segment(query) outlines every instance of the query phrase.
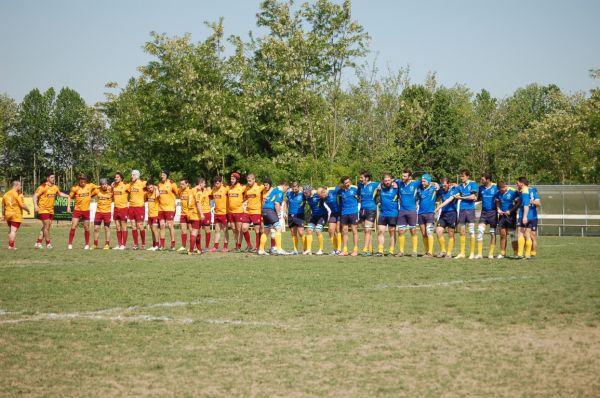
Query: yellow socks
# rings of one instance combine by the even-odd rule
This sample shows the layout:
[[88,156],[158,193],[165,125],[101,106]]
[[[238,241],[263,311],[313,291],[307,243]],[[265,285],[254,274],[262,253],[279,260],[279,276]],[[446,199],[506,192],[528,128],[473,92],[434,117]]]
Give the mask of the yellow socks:
[[525,245],[525,257],[530,257],[531,255],[531,251],[533,242],[530,238],[529,240],[526,240]]
[[494,255],[495,248],[495,244],[490,244],[488,256],[493,257]]
[[433,235],[431,235],[427,237],[428,245],[428,253],[433,254],[433,251],[434,239]]
[[476,239],[473,235],[470,240],[470,255],[474,255],[475,253],[475,249]]
[[483,240],[479,241],[477,241],[477,247],[478,255],[481,256],[483,255]]
[[425,253],[428,253],[429,251],[429,242],[426,236],[423,241],[423,244]]
[[466,236],[462,236],[461,234],[460,239],[460,254],[464,256],[466,251]]
[[525,243],[525,237],[523,236],[519,236],[518,239],[518,250],[517,255],[521,257],[522,257],[524,253]]
[[318,240],[319,248],[320,251],[323,251],[324,247],[324,239],[322,234],[318,234],[317,236]]
[[378,253],[383,253],[384,249],[384,245],[382,244],[378,244]]
[[448,239],[448,245],[447,252],[450,256],[452,254],[455,238],[453,237]]
[[442,252],[446,252],[446,245],[444,236],[442,236],[438,238],[438,242],[440,247],[440,251]]
[[292,236],[293,248],[294,251],[297,251],[298,243],[298,237],[296,236]]
[[267,234],[265,233],[263,233],[260,238],[260,251],[265,251],[265,247],[267,239]]
[[341,251],[342,247],[343,239],[342,241],[342,236],[341,232],[337,232],[339,233],[336,233],[337,241],[337,250],[340,251]]
[[304,236],[306,237],[306,243],[305,250],[310,251],[312,251],[312,246],[313,238],[312,234]]
[[275,237],[276,248],[279,250],[282,250],[282,241],[281,232],[276,232]]
[[405,239],[405,235],[403,234],[401,235],[400,235],[398,240],[399,242],[399,253],[404,253]]
[[307,249],[307,235],[304,235],[302,238],[302,243],[303,251],[306,251]]
[[332,246],[332,250],[337,250],[337,237],[335,233],[334,232],[333,236],[330,236],[331,246]]
[[418,248],[418,237],[417,235],[413,235],[412,237],[411,235],[412,248],[412,252],[415,253],[417,252]]

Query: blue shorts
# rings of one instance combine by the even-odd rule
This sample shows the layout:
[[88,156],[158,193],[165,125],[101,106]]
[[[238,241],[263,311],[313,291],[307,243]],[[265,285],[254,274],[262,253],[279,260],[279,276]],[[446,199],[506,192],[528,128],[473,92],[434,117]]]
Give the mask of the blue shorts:
[[342,215],[340,220],[342,225],[357,225],[359,220],[358,214],[356,213],[351,213],[353,214]]
[[536,230],[537,232],[538,220],[539,219],[530,219],[527,224],[523,224],[522,219],[519,220],[519,225],[520,227],[530,229],[535,232]]
[[289,214],[288,217],[288,225],[290,228],[295,227],[304,227],[304,214]]
[[470,209],[468,210],[460,210],[460,212],[458,218],[458,223],[460,224],[464,224],[475,223],[476,219],[475,211],[474,209]]
[[496,228],[498,222],[498,218],[497,211],[495,210],[489,210],[487,211],[482,211],[480,217],[479,224],[489,224],[491,228]]
[[377,210],[371,210],[361,209],[359,215],[360,222],[365,222],[365,221],[373,223],[375,222],[377,215]]
[[280,226],[280,223],[279,218],[275,210],[271,209],[263,209],[262,214],[263,223],[266,228],[276,228]]
[[435,217],[434,213],[424,213],[418,215],[418,224],[421,225],[430,224],[434,224],[435,222]]
[[512,213],[514,214],[506,215],[501,215],[499,218],[499,227],[505,229],[515,229],[516,227],[516,214]]
[[397,220],[397,226],[400,227],[404,227],[408,226],[411,227],[415,227],[417,224],[417,211],[415,210],[400,210],[399,213]]
[[335,224],[340,221],[341,217],[340,213],[334,213],[332,212],[329,216],[329,218],[328,222],[331,224]]
[[455,228],[457,223],[457,213],[454,211],[450,211],[448,212],[442,213],[438,222],[438,226],[444,228]]
[[395,227],[397,224],[397,216],[380,216],[378,220],[378,225],[381,226]]
[[308,228],[312,230],[322,230],[324,225],[327,223],[328,218],[326,214],[324,215],[312,215],[310,219],[308,224]]

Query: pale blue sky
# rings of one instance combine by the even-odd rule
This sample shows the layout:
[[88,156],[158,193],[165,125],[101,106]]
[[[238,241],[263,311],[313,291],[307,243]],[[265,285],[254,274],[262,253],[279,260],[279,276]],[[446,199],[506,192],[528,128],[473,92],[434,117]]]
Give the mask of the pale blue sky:
[[[544,84],[555,83],[566,92],[585,91],[600,85],[589,77],[588,68],[600,68],[600,0],[495,0],[427,0],[421,1],[353,0],[353,15],[372,36],[371,53],[367,59],[372,62],[376,55],[380,69],[410,66],[412,80],[421,83],[429,70],[436,71],[440,83],[450,87],[459,82],[476,91],[486,87],[496,97],[508,96],[517,88],[533,82]],[[93,1],[75,0],[0,0],[0,93],[6,93],[19,101],[30,89],[68,86],[78,91],[88,103],[104,100],[105,82],[115,81],[122,85],[136,73],[136,67],[144,64],[150,59],[141,48],[152,30],[175,36],[190,31],[194,40],[202,40],[208,33],[202,22],[215,20],[224,15],[226,34],[240,35],[245,39],[249,30],[256,31],[255,18],[260,0],[173,0],[169,1],[115,0]]]

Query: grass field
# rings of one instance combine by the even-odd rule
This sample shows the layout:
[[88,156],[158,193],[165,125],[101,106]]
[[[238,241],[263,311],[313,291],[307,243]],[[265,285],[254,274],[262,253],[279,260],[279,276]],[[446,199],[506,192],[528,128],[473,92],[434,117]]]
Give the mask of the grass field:
[[[216,254],[191,257],[170,253],[65,250],[67,228],[55,228],[54,251],[35,251],[32,246],[37,228],[23,227],[17,240],[18,252],[8,252],[5,247],[6,228],[1,228],[0,273],[0,396],[34,395],[39,396],[328,396],[340,397],[401,396],[600,396],[600,239],[541,237],[538,260],[532,261],[490,260],[444,260],[419,258],[263,257],[247,254]],[[81,247],[82,232],[78,232],[76,247]]]

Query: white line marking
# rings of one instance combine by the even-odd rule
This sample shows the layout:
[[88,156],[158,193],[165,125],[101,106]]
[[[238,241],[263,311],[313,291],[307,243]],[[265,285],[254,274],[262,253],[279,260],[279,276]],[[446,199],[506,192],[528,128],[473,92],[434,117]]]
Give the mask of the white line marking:
[[209,319],[205,321],[210,324],[225,325],[248,326],[260,326],[277,327],[284,328],[289,327],[286,325],[279,324],[267,322],[251,321],[236,320],[220,319]]
[[530,276],[524,276],[520,277],[514,276],[509,277],[495,277],[487,278],[476,280],[462,280],[442,281],[434,283],[426,284],[400,285],[389,285],[385,284],[377,285],[376,288],[379,289],[395,288],[402,289],[425,288],[430,288],[445,287],[464,284],[477,283],[488,283],[508,281],[517,280],[530,279]]
[[142,314],[127,316],[120,315],[112,316],[106,316],[93,313],[48,313],[44,314],[39,314],[32,316],[0,321],[0,324],[16,324],[24,322],[55,320],[89,319],[94,320],[119,321],[129,322],[134,321],[158,321],[184,323],[192,323],[194,319],[183,317],[151,316],[153,315]]

